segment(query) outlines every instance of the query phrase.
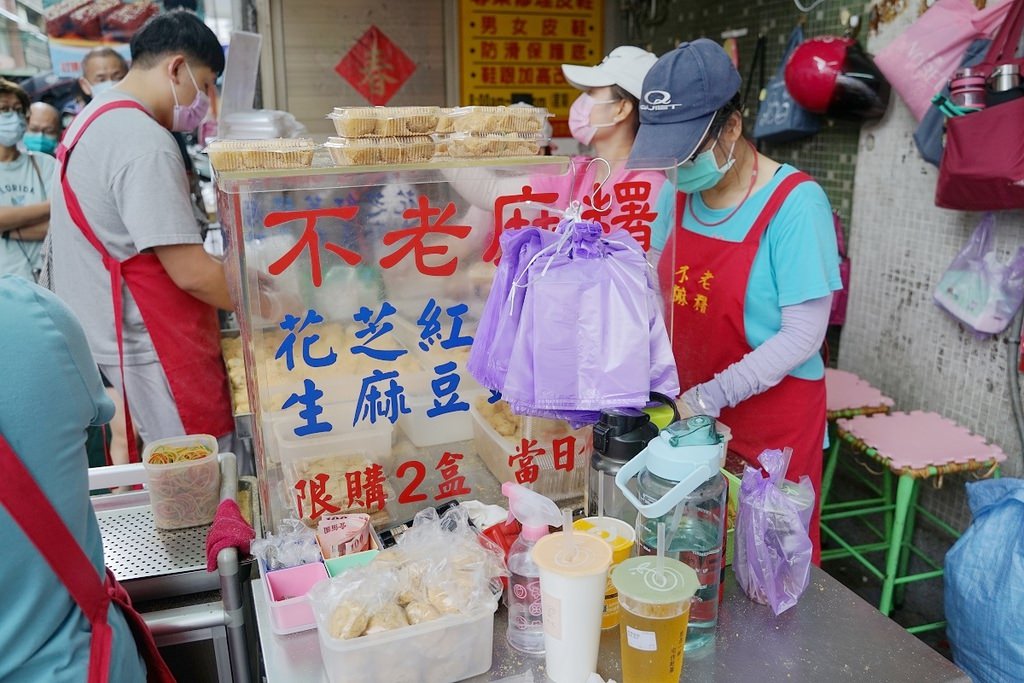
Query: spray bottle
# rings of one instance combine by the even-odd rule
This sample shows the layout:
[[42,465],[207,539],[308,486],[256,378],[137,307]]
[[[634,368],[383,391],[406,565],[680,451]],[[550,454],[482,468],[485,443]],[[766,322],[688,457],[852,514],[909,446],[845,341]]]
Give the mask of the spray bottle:
[[508,498],[510,515],[522,524],[522,533],[509,549],[508,566],[511,574],[507,596],[508,618],[507,640],[514,649],[530,654],[541,654],[545,652],[539,577],[539,569],[531,558],[531,551],[537,540],[548,534],[548,527],[561,525],[562,516],[556,504],[548,498],[514,482],[507,482],[502,485],[502,493]]

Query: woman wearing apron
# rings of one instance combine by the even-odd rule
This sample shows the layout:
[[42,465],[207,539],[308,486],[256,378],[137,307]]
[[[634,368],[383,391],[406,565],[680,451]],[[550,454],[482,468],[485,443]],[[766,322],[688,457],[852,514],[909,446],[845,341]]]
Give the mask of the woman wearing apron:
[[42,681],[120,682],[169,681],[173,679],[157,652],[150,633],[112,577],[105,575],[101,534],[89,498],[85,444],[87,427],[107,422],[114,408],[104,390],[81,326],[64,304],[48,291],[13,275],[0,277],[0,374],[5,380],[4,397],[0,404],[0,546],[4,550],[0,566],[0,582],[8,588],[0,628],[0,679],[6,683],[36,683]]
[[[841,290],[837,249],[829,202],[820,186],[800,171],[762,155],[743,137],[739,75],[723,48],[712,41],[703,39],[683,44],[660,59],[645,79],[641,104],[641,125],[631,159],[655,158],[659,150],[683,161],[677,168],[676,188],[667,185],[659,197],[659,216],[675,204],[675,226],[662,220],[653,228],[652,248],[664,247],[658,268],[683,395],[680,403],[693,412],[715,416],[732,429],[731,449],[753,464],[764,449],[790,447],[794,450],[787,477],[795,481],[807,474],[819,494],[826,421],[824,367],[819,351],[827,328],[832,292]],[[816,563],[820,554],[817,505],[810,529]]]

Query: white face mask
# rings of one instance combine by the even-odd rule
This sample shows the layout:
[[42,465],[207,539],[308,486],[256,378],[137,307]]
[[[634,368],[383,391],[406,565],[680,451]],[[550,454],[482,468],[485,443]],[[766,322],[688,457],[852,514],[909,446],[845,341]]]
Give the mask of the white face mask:
[[118,85],[119,81],[109,80],[96,83],[89,82],[90,88],[92,92],[92,98],[98,98]]

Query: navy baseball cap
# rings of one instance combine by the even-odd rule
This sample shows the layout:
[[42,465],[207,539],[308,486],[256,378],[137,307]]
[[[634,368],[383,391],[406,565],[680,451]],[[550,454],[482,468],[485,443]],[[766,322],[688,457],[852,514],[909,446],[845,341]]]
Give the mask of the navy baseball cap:
[[708,39],[699,39],[692,42],[682,43],[674,50],[659,58],[644,79],[640,104],[640,125],[626,168],[640,168],[648,166],[652,160],[674,159],[676,164],[686,161],[696,152],[707,133],[716,112],[729,102],[740,89],[741,81],[740,75],[725,51],[718,43]]

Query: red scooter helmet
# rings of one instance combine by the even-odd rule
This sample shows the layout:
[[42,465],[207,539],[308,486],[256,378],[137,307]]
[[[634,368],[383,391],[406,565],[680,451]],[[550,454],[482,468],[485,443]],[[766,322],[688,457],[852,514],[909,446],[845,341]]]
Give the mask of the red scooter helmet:
[[844,119],[861,120],[878,118],[883,115],[888,105],[890,86],[871,58],[854,39],[835,36],[821,36],[804,41],[793,52],[786,63],[784,75],[787,89],[794,100],[801,106],[811,112]]

